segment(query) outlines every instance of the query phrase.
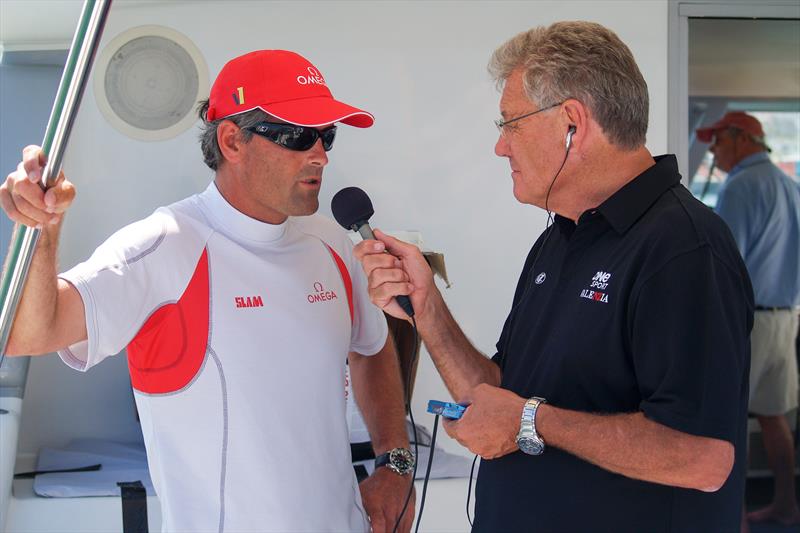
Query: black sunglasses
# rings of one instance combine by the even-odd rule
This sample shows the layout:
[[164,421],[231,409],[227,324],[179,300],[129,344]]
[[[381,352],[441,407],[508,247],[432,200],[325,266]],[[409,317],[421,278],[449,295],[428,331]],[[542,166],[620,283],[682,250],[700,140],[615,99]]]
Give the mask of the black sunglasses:
[[306,151],[312,148],[315,144],[317,139],[321,138],[323,148],[326,152],[331,150],[335,137],[337,128],[334,126],[321,131],[313,127],[295,125],[282,123],[262,122],[245,129],[287,149],[295,151]]

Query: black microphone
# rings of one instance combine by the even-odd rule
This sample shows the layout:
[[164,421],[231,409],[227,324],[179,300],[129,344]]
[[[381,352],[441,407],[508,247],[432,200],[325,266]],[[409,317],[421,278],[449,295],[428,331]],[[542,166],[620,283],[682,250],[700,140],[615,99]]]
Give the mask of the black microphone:
[[[374,211],[370,198],[363,190],[357,187],[346,187],[337,192],[332,199],[331,208],[334,217],[339,224],[348,230],[357,231],[365,239],[376,240],[372,230],[368,222]],[[395,298],[397,302],[409,317],[414,317],[414,310],[408,296],[400,295]]]

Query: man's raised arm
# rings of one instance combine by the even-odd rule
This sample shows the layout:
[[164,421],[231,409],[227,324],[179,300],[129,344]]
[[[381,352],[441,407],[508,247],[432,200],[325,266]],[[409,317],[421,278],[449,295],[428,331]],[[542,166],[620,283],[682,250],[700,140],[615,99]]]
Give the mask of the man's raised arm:
[[77,290],[69,283],[57,278],[57,251],[61,225],[64,213],[75,197],[75,188],[61,173],[55,183],[46,192],[41,188],[40,182],[46,158],[39,146],[28,146],[23,151],[23,160],[0,187],[0,204],[10,219],[16,223],[41,229],[41,234],[34,254],[6,349],[7,355],[39,355],[48,353],[86,339],[87,335],[83,302]]

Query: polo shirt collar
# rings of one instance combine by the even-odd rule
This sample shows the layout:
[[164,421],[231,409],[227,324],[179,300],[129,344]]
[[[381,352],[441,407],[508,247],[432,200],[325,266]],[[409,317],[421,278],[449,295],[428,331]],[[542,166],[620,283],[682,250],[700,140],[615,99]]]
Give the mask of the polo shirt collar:
[[280,224],[269,224],[250,217],[234,208],[222,195],[213,181],[204,192],[200,194],[201,201],[207,206],[209,214],[224,228],[228,231],[233,238],[243,239],[260,243],[267,243],[279,240],[285,233],[287,226],[286,220]]
[[663,193],[680,182],[681,177],[678,171],[677,159],[673,154],[654,157],[656,163],[629,182],[608,198],[596,209],[609,223],[617,233],[623,234],[648,210]]
[[740,161],[730,170],[729,175],[730,176],[737,173],[745,168],[749,167],[762,162],[769,161],[769,157],[767,151],[761,151],[746,157]]

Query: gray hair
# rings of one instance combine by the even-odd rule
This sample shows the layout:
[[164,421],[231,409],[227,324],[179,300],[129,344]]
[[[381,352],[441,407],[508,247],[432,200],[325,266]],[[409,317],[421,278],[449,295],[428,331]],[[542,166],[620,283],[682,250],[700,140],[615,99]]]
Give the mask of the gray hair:
[[249,143],[254,133],[246,129],[269,119],[269,115],[258,108],[239,114],[212,121],[207,120],[207,115],[209,104],[208,99],[199,103],[197,110],[202,123],[199,138],[204,161],[207,166],[215,171],[224,160],[217,139],[217,130],[220,123],[225,120],[231,121],[241,129],[241,134],[245,143]]
[[766,151],[771,153],[772,150],[766,141],[765,136],[758,136],[754,135],[734,126],[729,126],[727,129],[730,136],[734,138],[740,136],[744,136],[748,139],[753,143],[761,147]]
[[630,50],[614,32],[596,23],[578,21],[556,22],[548,27],[536,27],[516,35],[497,49],[490,60],[488,70],[500,88],[516,68],[524,68],[523,85],[529,99],[540,108],[560,103],[569,98],[577,99],[589,107],[598,123],[611,143],[625,149],[634,149],[644,145],[648,123],[649,100],[647,86]]

